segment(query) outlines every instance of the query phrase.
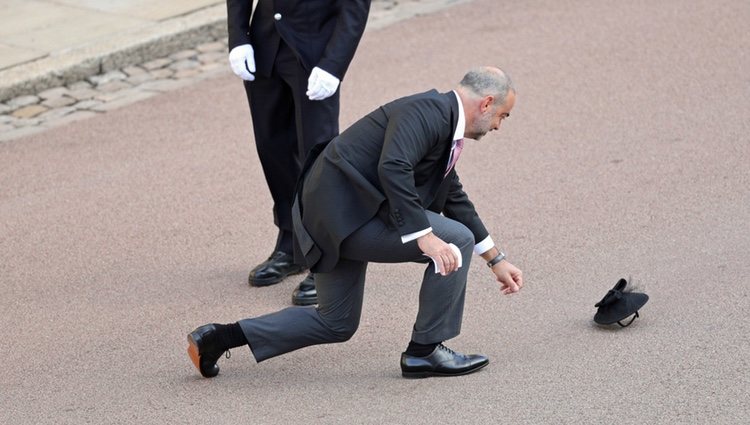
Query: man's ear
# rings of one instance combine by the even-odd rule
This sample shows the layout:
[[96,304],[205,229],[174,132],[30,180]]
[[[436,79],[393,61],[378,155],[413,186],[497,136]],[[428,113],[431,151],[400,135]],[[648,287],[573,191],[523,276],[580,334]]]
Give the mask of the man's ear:
[[494,96],[490,95],[483,97],[480,103],[480,110],[483,114],[484,113],[494,104]]

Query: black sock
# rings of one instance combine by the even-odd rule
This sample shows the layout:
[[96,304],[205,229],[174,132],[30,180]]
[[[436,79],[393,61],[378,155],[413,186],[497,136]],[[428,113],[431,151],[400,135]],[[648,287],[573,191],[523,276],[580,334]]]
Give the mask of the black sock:
[[225,350],[238,347],[249,344],[239,324],[235,322],[235,323],[223,325],[219,324],[216,325],[218,342],[223,350]]
[[421,344],[417,343],[412,340],[409,344],[405,352],[405,354],[416,357],[423,357],[427,356],[433,352],[439,343],[427,344]]

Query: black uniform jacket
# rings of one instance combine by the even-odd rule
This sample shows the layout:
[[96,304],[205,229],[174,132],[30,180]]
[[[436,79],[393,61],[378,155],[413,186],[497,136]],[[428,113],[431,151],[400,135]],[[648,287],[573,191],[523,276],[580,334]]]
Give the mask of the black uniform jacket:
[[281,39],[293,50],[308,73],[317,66],[342,80],[353,57],[366,25],[371,0],[259,0],[251,21],[252,0],[227,0],[228,34],[228,44],[229,50],[241,44],[251,44],[254,50],[257,73],[266,77],[270,76]]

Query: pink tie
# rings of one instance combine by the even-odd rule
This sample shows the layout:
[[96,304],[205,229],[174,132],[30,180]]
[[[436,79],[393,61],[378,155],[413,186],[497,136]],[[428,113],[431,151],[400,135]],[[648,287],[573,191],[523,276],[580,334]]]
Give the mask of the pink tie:
[[445,176],[451,171],[455,165],[461,153],[463,147],[464,139],[458,139],[455,141],[455,145],[452,150]]

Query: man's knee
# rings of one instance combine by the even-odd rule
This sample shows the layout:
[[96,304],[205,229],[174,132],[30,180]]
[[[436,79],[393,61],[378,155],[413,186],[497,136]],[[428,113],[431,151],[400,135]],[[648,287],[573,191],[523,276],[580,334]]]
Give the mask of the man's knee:
[[456,223],[456,228],[454,229],[451,242],[457,246],[463,251],[469,247],[473,247],[475,244],[474,236],[470,229],[464,225],[460,223]]
[[347,318],[333,321],[325,321],[329,332],[332,338],[332,342],[344,342],[350,340],[357,330],[359,325],[359,318]]

